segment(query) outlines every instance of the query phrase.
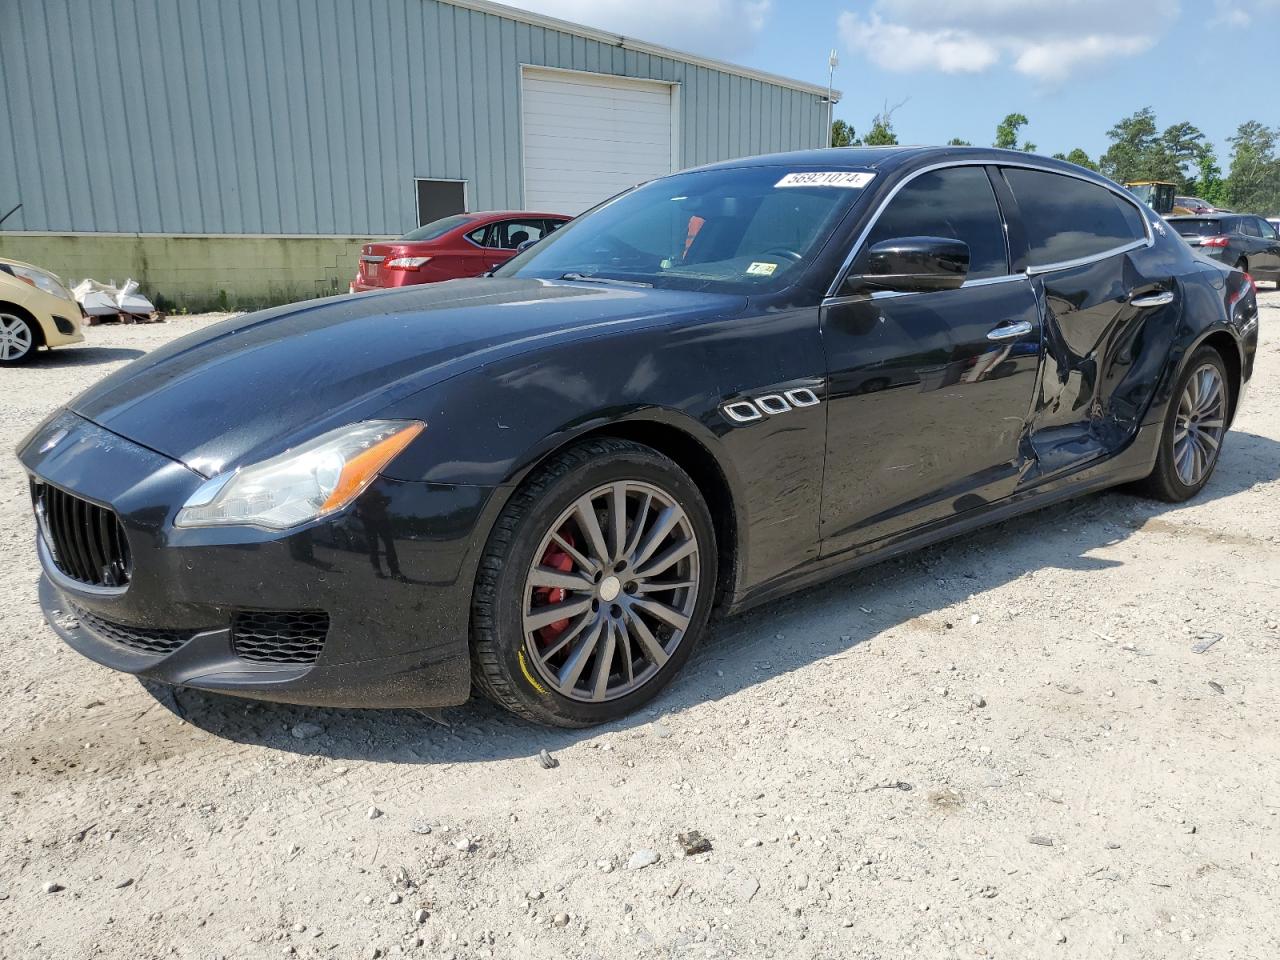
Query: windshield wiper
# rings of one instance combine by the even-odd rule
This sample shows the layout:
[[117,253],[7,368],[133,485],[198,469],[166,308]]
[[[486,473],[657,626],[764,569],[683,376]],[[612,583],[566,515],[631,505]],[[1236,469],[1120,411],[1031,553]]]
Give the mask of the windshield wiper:
[[626,280],[595,275],[590,275],[574,272],[570,272],[562,275],[559,279],[563,280],[635,287],[652,288],[654,284],[647,282]]

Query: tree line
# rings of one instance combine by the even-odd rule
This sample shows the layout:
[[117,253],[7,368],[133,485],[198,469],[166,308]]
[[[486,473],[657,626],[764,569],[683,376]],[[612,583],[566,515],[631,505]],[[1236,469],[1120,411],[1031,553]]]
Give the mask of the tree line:
[[[1196,126],[1184,120],[1160,130],[1153,109],[1146,107],[1122,119],[1108,131],[1109,148],[1096,160],[1080,147],[1053,156],[1099,172],[1120,183],[1150,180],[1174,182],[1178,194],[1200,197],[1213,205],[1263,215],[1280,215],[1280,127],[1272,128],[1253,120],[1241,124],[1230,139],[1231,153],[1225,176],[1213,146]],[[859,139],[853,127],[842,119],[832,123],[832,146],[897,145],[892,109],[887,105],[874,117],[867,134]],[[1036,144],[1024,140],[1019,144],[1020,131],[1030,123],[1023,113],[1010,113],[997,126],[992,146],[1036,153]],[[972,144],[955,137],[947,145],[968,146]]]

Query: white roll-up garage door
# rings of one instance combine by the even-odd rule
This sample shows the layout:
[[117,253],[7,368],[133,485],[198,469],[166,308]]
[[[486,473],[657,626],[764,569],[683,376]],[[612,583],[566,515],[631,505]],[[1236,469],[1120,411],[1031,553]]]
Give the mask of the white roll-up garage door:
[[627,187],[673,171],[674,86],[666,83],[620,78],[589,73],[525,68],[523,72],[522,102],[525,209],[575,215]]

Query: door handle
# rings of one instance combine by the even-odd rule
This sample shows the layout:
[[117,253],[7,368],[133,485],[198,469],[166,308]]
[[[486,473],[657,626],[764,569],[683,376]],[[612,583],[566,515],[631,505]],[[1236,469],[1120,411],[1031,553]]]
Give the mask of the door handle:
[[1015,339],[1031,334],[1033,328],[1032,324],[1026,320],[999,326],[988,332],[987,339],[994,341],[999,341]]
[[1150,308],[1168,305],[1172,303],[1174,299],[1174,294],[1169,291],[1165,291],[1147,295],[1133,297],[1130,301],[1131,305],[1138,308]]

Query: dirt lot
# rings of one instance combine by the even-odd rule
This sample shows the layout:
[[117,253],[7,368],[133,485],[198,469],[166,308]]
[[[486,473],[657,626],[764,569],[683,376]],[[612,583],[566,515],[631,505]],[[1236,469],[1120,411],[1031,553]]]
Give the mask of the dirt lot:
[[[1113,493],[1067,504],[830,584],[719,626],[654,710],[608,728],[570,734],[528,727],[479,702],[437,714],[303,709],[148,689],[70,653],[42,623],[34,598],[37,567],[24,477],[9,453],[0,460],[0,638],[0,955],[7,958],[162,957],[839,958],[1268,958],[1280,949],[1280,293],[1267,292],[1255,383],[1211,484],[1195,503],[1175,508]],[[91,328],[87,347],[63,350],[26,369],[5,371],[0,446],[8,452],[45,413],[129,358],[210,321],[177,317],[163,326]],[[712,852],[682,858],[674,837],[693,829],[711,839]],[[544,747],[560,761],[554,770],[537,762]]]

